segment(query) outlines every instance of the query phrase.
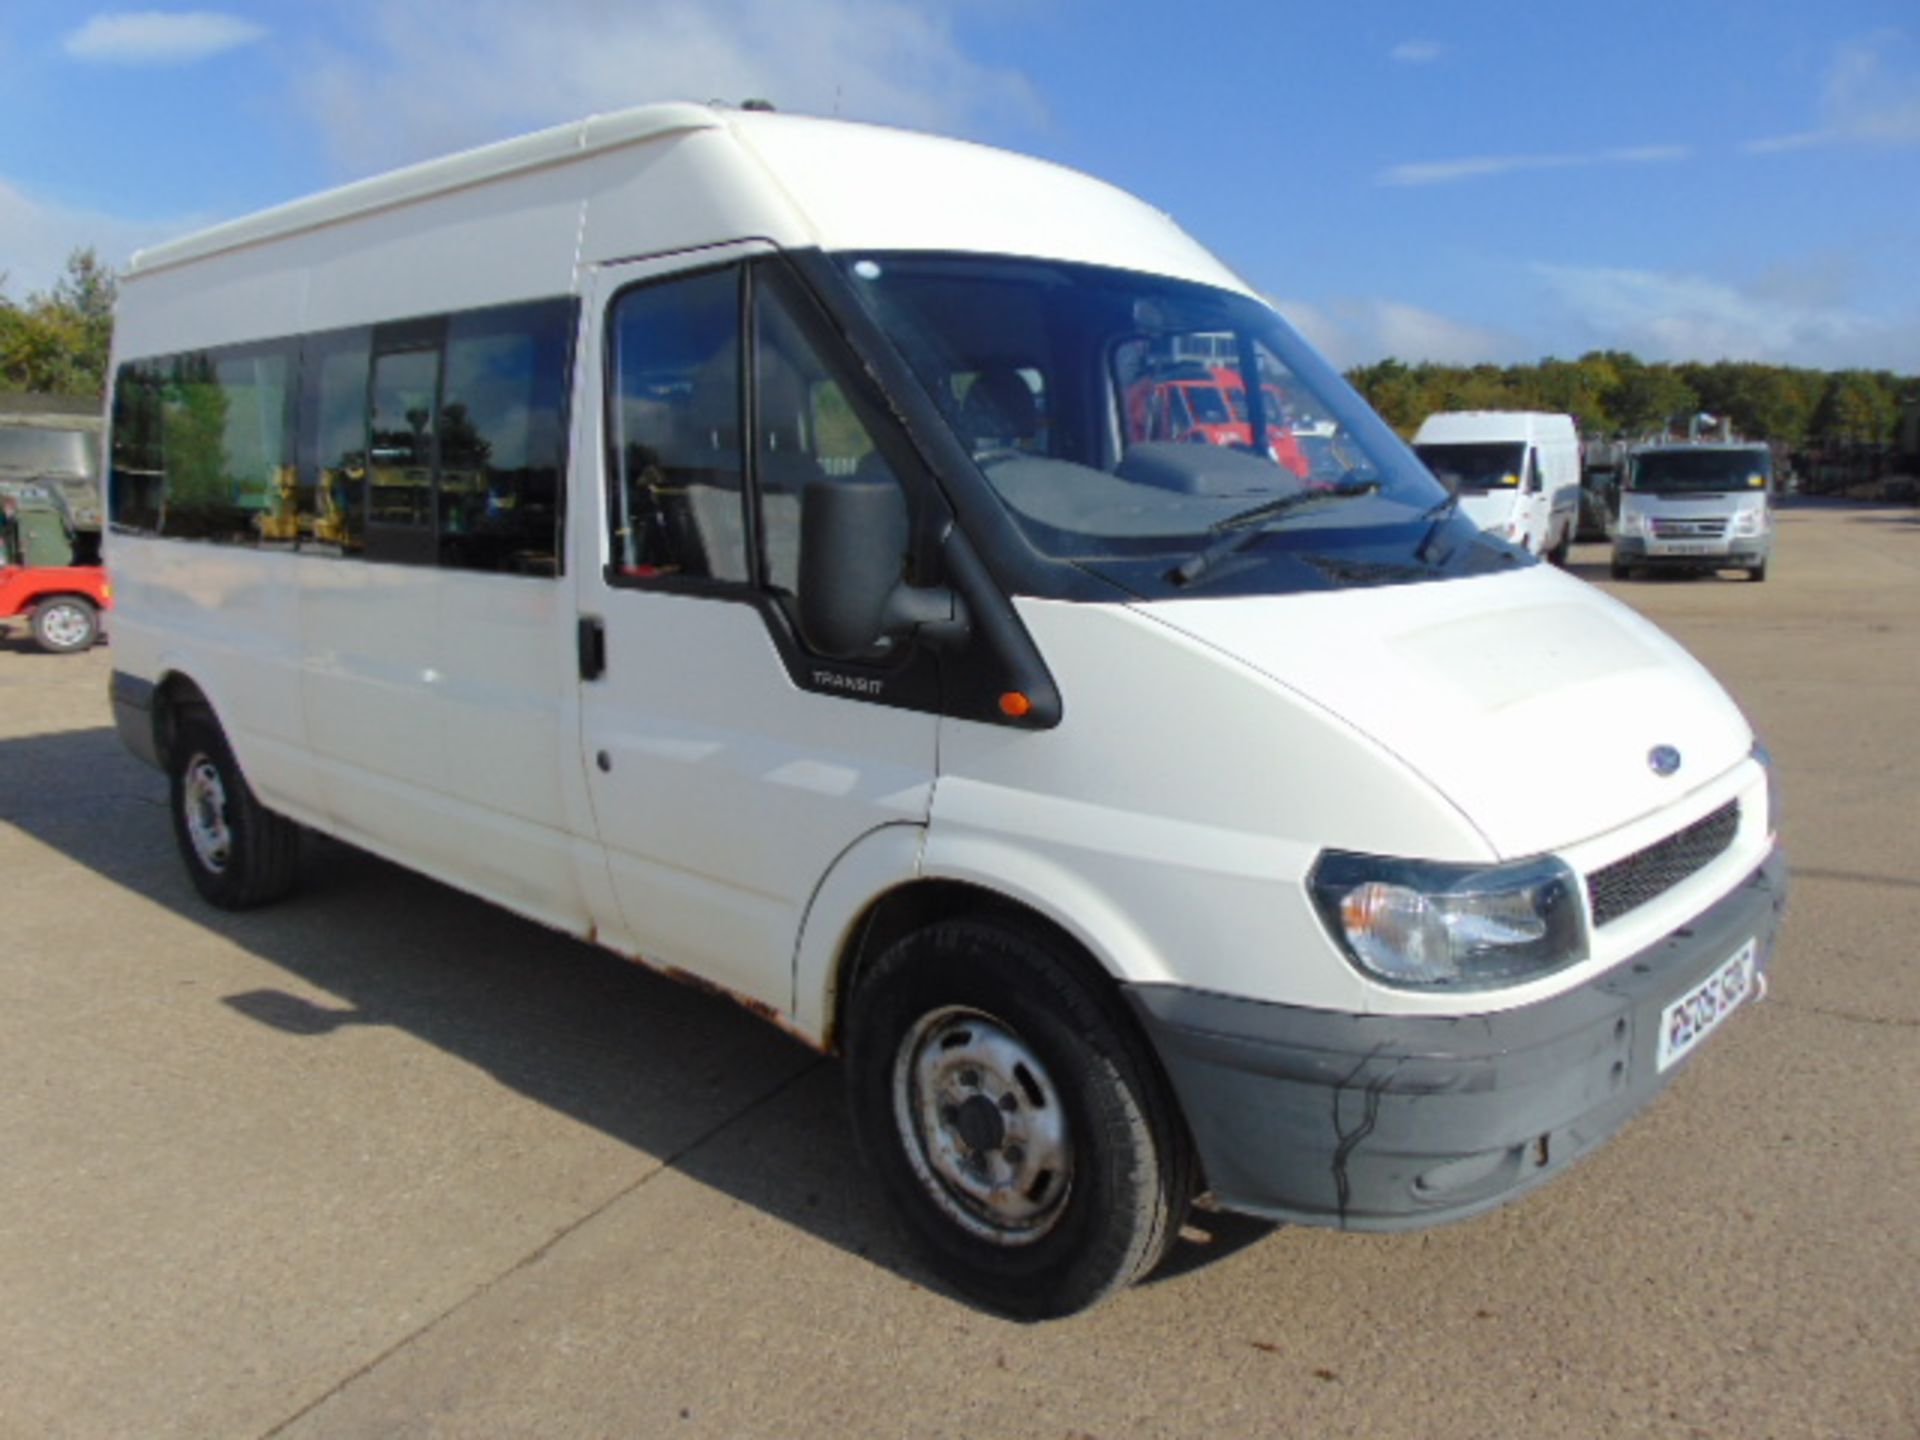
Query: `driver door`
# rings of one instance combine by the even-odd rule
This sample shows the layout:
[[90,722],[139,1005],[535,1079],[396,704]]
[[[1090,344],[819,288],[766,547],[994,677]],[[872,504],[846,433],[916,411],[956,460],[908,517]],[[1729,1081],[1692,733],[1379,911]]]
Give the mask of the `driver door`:
[[574,503],[594,519],[573,529],[582,645],[580,716],[584,776],[615,902],[601,929],[650,962],[692,973],[769,1007],[792,1009],[795,945],[811,896],[837,858],[878,827],[926,825],[935,771],[937,712],[875,702],[889,666],[874,673],[810,655],[794,625],[800,498],[807,486],[886,468],[843,389],[844,366],[802,321],[809,302],[766,244],[745,244],[679,257],[602,267],[588,290],[602,342],[582,357],[598,417]]

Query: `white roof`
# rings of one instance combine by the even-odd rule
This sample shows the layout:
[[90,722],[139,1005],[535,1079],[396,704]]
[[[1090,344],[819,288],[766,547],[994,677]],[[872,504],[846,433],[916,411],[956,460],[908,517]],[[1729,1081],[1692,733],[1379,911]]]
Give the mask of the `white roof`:
[[[754,237],[837,250],[916,249],[1030,255],[1152,271],[1247,291],[1244,283],[1156,208],[1104,182],[1056,164],[976,144],[874,125],[674,102],[601,115],[384,174],[251,215],[135,254],[128,279],[506,180],[553,172],[543,195],[578,183],[580,261],[593,262]],[[647,219],[685,197],[715,232],[689,237],[684,227],[659,239]],[[652,167],[641,152],[664,145],[675,152],[675,164]],[[592,160],[576,183],[559,177],[559,167]]]

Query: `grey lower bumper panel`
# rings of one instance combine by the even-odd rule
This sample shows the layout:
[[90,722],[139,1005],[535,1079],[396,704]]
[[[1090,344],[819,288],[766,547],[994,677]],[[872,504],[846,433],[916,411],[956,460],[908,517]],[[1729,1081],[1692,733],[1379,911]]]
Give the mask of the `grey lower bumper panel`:
[[154,684],[117,670],[110,677],[110,698],[116,729],[122,741],[131,752],[151,766],[160,767],[153,722]]
[[1126,991],[1170,1075],[1217,1201],[1229,1209],[1286,1220],[1364,1230],[1422,1227],[1479,1213],[1540,1183],[1604,1141],[1658,1092],[1677,1070],[1658,1071],[1656,1056],[1661,1010],[1753,940],[1758,968],[1767,965],[1785,903],[1786,867],[1778,850],[1735,891],[1683,928],[1573,992],[1519,1010],[1457,1017],[1357,1016],[1264,1003],[1167,986],[1134,986]]

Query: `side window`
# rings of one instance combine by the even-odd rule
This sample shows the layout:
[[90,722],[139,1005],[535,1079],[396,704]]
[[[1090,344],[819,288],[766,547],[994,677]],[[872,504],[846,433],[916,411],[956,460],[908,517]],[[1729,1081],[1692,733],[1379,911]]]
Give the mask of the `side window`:
[[[802,497],[808,487],[855,476],[898,482],[849,397],[851,389],[831,367],[805,326],[811,309],[768,267],[757,300],[754,326],[756,391],[754,446],[765,579],[770,589],[797,596],[799,589],[799,537]],[[1013,381],[1028,393],[1016,374]]]
[[291,440],[291,344],[226,351],[197,351],[174,357],[161,392],[159,415],[165,484],[160,529],[165,536],[247,544],[290,544],[294,537],[291,520],[295,476]]
[[610,556],[614,574],[633,578],[668,576],[743,582],[749,578],[743,503],[743,463],[741,439],[740,269],[729,267],[636,287],[616,298],[610,322],[609,469],[612,478]]
[[302,520],[302,548],[324,553],[355,554],[364,548],[365,495],[367,482],[368,387],[371,352],[371,332],[363,329],[310,337],[303,352],[301,470],[297,502]]
[[109,485],[110,522],[116,530],[151,534],[160,528],[163,498],[163,459],[161,444],[159,371],[151,361],[122,363],[116,374],[113,408]]
[[1538,452],[1530,446],[1527,452],[1527,466],[1525,488],[1528,493],[1539,493],[1543,488]]
[[423,564],[432,564],[436,419],[441,360],[437,337],[384,337],[376,333],[371,386],[371,425],[367,496],[367,556]]
[[459,314],[449,321],[443,389],[437,428],[439,444],[438,522],[440,563],[460,568],[551,576],[559,573],[558,527],[564,463],[565,421],[573,308],[569,302],[540,303]]

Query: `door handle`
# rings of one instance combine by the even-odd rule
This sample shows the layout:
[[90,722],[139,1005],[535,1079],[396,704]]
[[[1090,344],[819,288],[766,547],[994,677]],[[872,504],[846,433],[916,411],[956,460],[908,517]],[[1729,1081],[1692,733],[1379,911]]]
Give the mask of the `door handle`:
[[580,678],[584,681],[595,681],[604,673],[606,666],[606,643],[604,623],[600,617],[583,615],[578,618],[576,631],[578,661]]

